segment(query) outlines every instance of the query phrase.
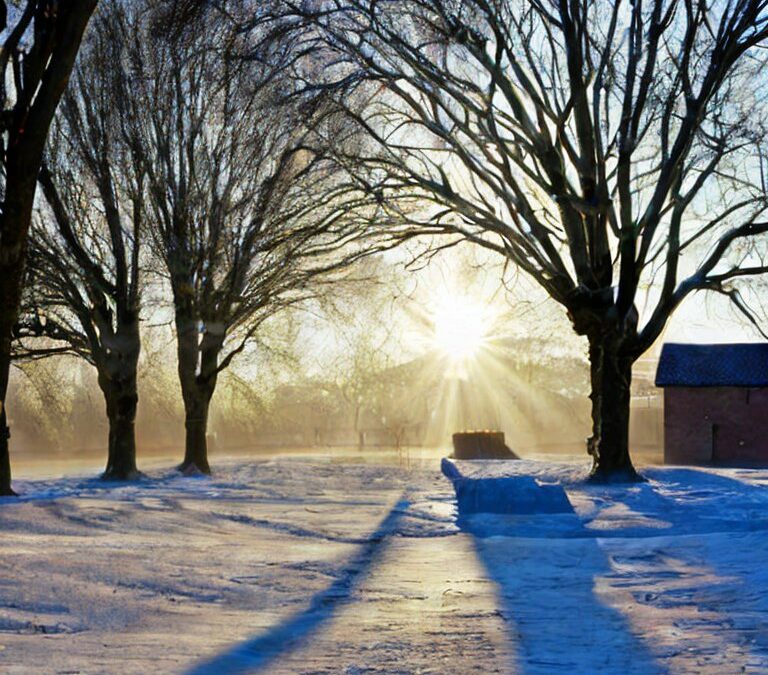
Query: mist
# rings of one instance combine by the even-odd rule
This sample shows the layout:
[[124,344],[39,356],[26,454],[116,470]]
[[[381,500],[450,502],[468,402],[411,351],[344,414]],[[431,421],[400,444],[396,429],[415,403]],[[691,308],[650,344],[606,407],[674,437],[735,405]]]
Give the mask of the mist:
[[[558,456],[581,459],[590,427],[588,365],[584,344],[569,332],[566,316],[521,277],[505,277],[487,260],[461,250],[448,258],[410,269],[402,256],[375,257],[354,268],[345,283],[334,286],[314,301],[276,316],[223,376],[212,403],[208,439],[213,457],[235,453],[260,455],[299,451],[328,457],[340,452],[364,453],[382,458],[404,453],[440,455],[450,452],[451,436],[455,431],[489,429],[504,431],[508,445],[523,457]],[[100,464],[106,452],[108,423],[93,366],[71,355],[19,362],[12,375],[13,406],[9,409],[21,474],[54,465],[54,470]],[[139,403],[136,424],[138,461],[176,459],[184,445],[184,408],[177,376],[172,331],[161,303],[157,302],[142,323],[143,352],[139,364]],[[632,445],[649,463],[661,462],[661,411],[659,394],[652,385],[655,360],[652,355],[638,366],[634,383]]]

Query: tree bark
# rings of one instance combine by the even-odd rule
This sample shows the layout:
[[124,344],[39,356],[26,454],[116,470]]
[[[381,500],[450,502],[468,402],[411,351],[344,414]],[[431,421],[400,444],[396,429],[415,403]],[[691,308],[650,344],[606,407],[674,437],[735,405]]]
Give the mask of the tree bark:
[[110,315],[99,320],[97,311],[93,316],[97,318],[100,339],[92,344],[92,352],[97,370],[99,385],[104,395],[109,426],[108,457],[107,464],[101,479],[122,481],[135,479],[141,476],[136,464],[135,422],[138,402],[137,374],[141,343],[139,328],[138,312],[133,310],[119,311],[116,326],[112,327]]
[[197,393],[189,403],[185,405],[185,426],[186,434],[184,459],[178,470],[187,473],[199,472],[210,475],[211,471],[208,460],[207,429],[209,406],[209,400],[204,393]]
[[[141,476],[136,463],[135,421],[138,399],[135,375],[125,381],[107,381],[101,385],[105,395],[109,429],[108,457],[106,469],[101,477],[105,480],[113,480],[118,481],[133,480]],[[100,383],[102,378],[100,374]]]
[[0,495],[10,496],[15,494],[11,488],[11,472],[9,456],[9,444],[10,432],[7,419],[7,394],[10,376],[12,331],[18,317],[27,245],[27,239],[35,190],[35,184],[40,154],[35,157],[37,164],[19,159],[9,151],[6,163],[6,196],[2,208],[3,214],[0,223],[0,406],[2,410],[0,417]]
[[9,453],[9,438],[10,434],[7,423],[6,414],[6,409],[4,405],[0,405],[0,496],[14,496],[17,494],[12,490],[11,483],[11,473]]
[[622,353],[621,341],[611,336],[600,335],[591,337],[589,352],[591,376],[592,435],[587,442],[587,449],[594,461],[589,479],[595,482],[637,482],[643,480],[635,470],[629,454],[629,429],[632,367],[633,359]]
[[211,469],[208,461],[207,430],[209,405],[214,392],[217,379],[216,363],[221,346],[220,340],[213,344],[207,334],[203,336],[203,343],[200,342],[198,322],[181,314],[177,308],[176,326],[177,330],[177,342],[178,370],[185,410],[185,458],[178,468],[181,472],[211,474]]

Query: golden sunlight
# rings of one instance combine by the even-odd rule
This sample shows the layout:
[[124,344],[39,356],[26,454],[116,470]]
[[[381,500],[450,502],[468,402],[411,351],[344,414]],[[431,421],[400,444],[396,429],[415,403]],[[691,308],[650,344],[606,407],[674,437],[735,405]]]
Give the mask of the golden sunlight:
[[491,321],[487,307],[463,294],[446,294],[436,300],[432,316],[434,346],[452,361],[466,361],[475,357],[483,346],[488,335]]

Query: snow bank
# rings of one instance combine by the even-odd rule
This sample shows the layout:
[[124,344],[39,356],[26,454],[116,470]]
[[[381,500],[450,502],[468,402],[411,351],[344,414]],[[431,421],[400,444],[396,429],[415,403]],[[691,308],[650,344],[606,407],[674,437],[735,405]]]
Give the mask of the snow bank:
[[748,532],[768,530],[768,470],[671,467],[648,467],[641,470],[648,482],[629,485],[597,485],[586,482],[588,467],[570,463],[547,463],[528,460],[506,461],[465,461],[443,460],[442,471],[454,485],[463,527],[472,527],[473,534],[482,536],[613,537],[638,537],[725,532]]
[[[453,483],[457,498],[459,514],[488,513],[526,515],[541,514],[573,513],[573,509],[562,487],[555,484],[548,484],[530,475],[525,475],[517,471],[510,473],[505,468],[509,462],[501,460],[485,461],[470,460],[460,461],[444,458],[441,464],[442,473]],[[489,464],[502,466],[488,467]],[[516,463],[522,460],[510,460]]]

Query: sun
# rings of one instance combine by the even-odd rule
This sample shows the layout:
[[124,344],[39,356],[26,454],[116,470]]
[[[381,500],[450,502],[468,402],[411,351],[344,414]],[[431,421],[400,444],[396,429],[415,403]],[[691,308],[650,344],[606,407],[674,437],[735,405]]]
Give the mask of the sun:
[[433,338],[434,345],[443,355],[456,362],[468,361],[477,356],[485,344],[490,326],[490,318],[486,307],[465,295],[457,294],[445,295],[436,299],[432,312]]

